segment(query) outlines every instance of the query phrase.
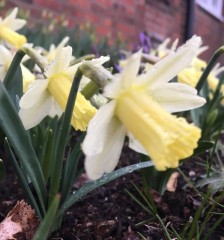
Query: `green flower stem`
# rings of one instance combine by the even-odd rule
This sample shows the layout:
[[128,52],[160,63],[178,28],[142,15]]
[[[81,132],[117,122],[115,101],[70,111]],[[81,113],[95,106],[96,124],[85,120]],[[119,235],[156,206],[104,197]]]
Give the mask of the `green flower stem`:
[[56,140],[54,156],[55,162],[53,173],[50,190],[50,204],[53,199],[54,199],[56,194],[60,191],[60,185],[62,169],[63,164],[64,154],[67,142],[68,137],[70,132],[70,125],[73,111],[77,94],[82,75],[81,71],[78,69],[75,75],[71,88],[69,95],[68,100],[66,107],[65,112],[63,116],[62,121],[60,128],[59,133]]
[[11,82],[14,78],[13,77],[19,67],[22,60],[25,55],[25,52],[21,50],[18,50],[15,55],[12,61],[5,77],[3,82],[4,86],[6,86],[10,85]]
[[70,64],[71,66],[79,63],[83,61],[86,61],[91,60],[96,57],[95,54],[89,54],[87,55],[86,55],[82,57],[76,59],[70,62]]
[[49,64],[46,58],[44,57],[34,49],[33,48],[28,46],[28,45],[24,46],[20,49],[24,52],[39,66],[42,72],[44,72],[44,70],[48,65]]
[[103,87],[107,85],[109,78],[108,72],[104,67],[100,66],[97,67],[87,62],[82,63],[79,68],[81,70],[82,74],[86,76],[88,78],[94,81],[98,86]]
[[199,80],[196,86],[197,91],[200,92],[201,89],[208,76],[211,71],[211,70],[219,57],[224,53],[224,46],[221,47],[215,51],[214,55],[213,55],[204,71]]
[[88,100],[99,90],[99,85],[92,81],[91,81],[81,90],[81,94]]

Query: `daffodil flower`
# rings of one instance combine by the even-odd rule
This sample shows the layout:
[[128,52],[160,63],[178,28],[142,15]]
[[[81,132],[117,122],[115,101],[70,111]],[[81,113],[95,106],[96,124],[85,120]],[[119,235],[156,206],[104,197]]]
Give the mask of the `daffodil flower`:
[[[70,46],[63,48],[62,47],[61,51],[57,51],[55,58],[46,68],[44,72],[46,79],[35,80],[32,85],[29,89],[23,96],[20,101],[20,108],[19,114],[26,129],[29,129],[40,123],[41,120],[48,115],[52,116],[56,115],[60,115],[65,109],[67,101],[73,78],[78,68],[82,63],[70,66],[70,62],[72,58],[72,49]],[[77,130],[85,131],[88,123],[95,114],[96,110],[84,97],[79,91],[76,100],[75,107],[73,111],[72,119],[72,123],[73,127]],[[102,57],[98,60],[93,61],[96,65],[100,63],[101,64],[109,60],[109,57]]]
[[107,84],[104,90],[104,95],[112,100],[100,108],[89,124],[87,130],[87,134],[83,142],[82,147],[85,157],[85,168],[89,178],[96,179],[100,177],[105,173],[111,172],[117,165],[126,134],[130,139],[130,146],[134,149],[141,152],[146,153],[150,156],[155,166],[159,170],[164,170],[168,168],[174,168],[178,166],[179,160],[189,157],[197,146],[201,133],[200,129],[193,125],[188,123],[184,118],[179,118],[169,113],[183,111],[199,107],[205,103],[205,99],[197,96],[197,91],[189,86],[179,83],[167,83],[183,69],[190,64],[201,43],[201,37],[195,36],[183,46],[179,48],[177,52],[169,54],[162,59],[149,69],[145,74],[139,75],[138,74],[140,64],[141,52],[134,54],[128,61],[121,75]]
[[203,72],[203,70],[207,65],[206,61],[203,60],[198,57],[201,53],[208,49],[208,47],[207,46],[203,46],[198,49],[195,56],[190,64],[190,66],[186,68],[179,73],[177,77],[179,83],[183,83],[188,85],[195,88]]
[[25,20],[16,18],[17,12],[18,12],[18,8],[14,8],[14,10],[4,19],[0,18],[0,38],[4,40],[7,43],[11,45],[17,49],[21,48],[27,41],[26,37],[25,36],[18,33],[16,31],[23,27],[26,23],[26,21]]
[[69,37],[67,36],[65,37],[64,37],[58,45],[52,44],[50,45],[49,50],[47,50],[41,47],[36,47],[35,49],[43,55],[49,62],[53,60],[55,57],[57,52],[60,51],[61,51],[62,48],[66,46],[69,40]]
[[[217,87],[219,83],[219,81],[218,76],[222,73],[224,72],[224,66],[220,67],[220,64],[219,63],[215,65],[215,66],[211,71],[208,77],[208,80],[207,78],[209,88],[214,92],[215,92]],[[224,85],[222,85],[221,88],[221,92],[224,96]],[[223,100],[222,103],[223,105]]]
[[197,84],[202,74],[202,71],[197,69],[193,67],[189,67],[191,68],[186,68],[178,74],[178,81],[179,83],[183,83],[188,85],[192,87],[196,87]]
[[178,42],[178,39],[175,40],[172,44],[170,48],[168,46],[170,42],[170,38],[166,38],[157,48],[156,53],[160,59],[161,58],[162,58],[171,52],[174,52],[172,51],[176,50]]

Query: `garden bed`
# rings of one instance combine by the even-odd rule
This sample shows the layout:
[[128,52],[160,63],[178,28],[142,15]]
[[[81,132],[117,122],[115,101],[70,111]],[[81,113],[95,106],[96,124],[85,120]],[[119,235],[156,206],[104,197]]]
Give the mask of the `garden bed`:
[[[62,240],[77,239],[83,240],[92,239],[115,239],[134,240],[141,239],[140,234],[146,238],[156,240],[167,239],[159,222],[155,219],[134,201],[125,190],[126,189],[133,194],[139,199],[141,198],[132,184],[132,182],[142,189],[142,182],[139,172],[133,172],[129,174],[101,187],[87,195],[66,212],[63,220],[61,229],[53,233],[50,239],[64,239]],[[186,183],[181,176],[178,179],[178,184],[175,192],[170,192],[166,191],[164,195],[160,196],[157,192],[153,191],[152,192],[159,214],[164,224],[168,230],[171,230],[171,225],[180,234],[186,223],[193,219],[195,213],[201,203],[201,198],[191,187],[186,187]],[[6,158],[6,177],[0,183],[0,221],[2,221],[9,211],[13,208],[17,201],[24,199],[23,194],[16,177],[10,164]],[[183,169],[188,176],[191,175],[193,180],[202,174],[203,169],[198,167],[195,161],[189,160],[184,162]],[[132,151],[126,149],[121,158],[120,166],[133,163],[140,157]],[[212,234],[211,240],[215,240],[219,239],[223,236],[224,228],[222,224]],[[87,179],[84,174],[73,188],[75,189],[80,185],[87,181]],[[214,223],[215,218],[211,218],[207,223],[206,230]],[[172,233],[171,236],[175,239]]]

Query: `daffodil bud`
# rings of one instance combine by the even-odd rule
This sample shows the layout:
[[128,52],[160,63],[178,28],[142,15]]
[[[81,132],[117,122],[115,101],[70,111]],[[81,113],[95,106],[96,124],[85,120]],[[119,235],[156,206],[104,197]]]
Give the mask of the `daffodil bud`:
[[83,62],[79,67],[79,68],[83,74],[84,75],[88,78],[95,82],[95,83],[101,87],[105,87],[109,80],[110,79],[112,79],[112,74],[106,69],[102,66],[100,65],[96,66],[94,65],[90,62]]
[[44,72],[44,71],[47,67],[49,63],[48,62],[46,58],[45,58],[33,48],[31,47],[27,44],[25,45],[20,49],[23,51],[33,60],[34,60],[36,64],[40,67],[41,71]]

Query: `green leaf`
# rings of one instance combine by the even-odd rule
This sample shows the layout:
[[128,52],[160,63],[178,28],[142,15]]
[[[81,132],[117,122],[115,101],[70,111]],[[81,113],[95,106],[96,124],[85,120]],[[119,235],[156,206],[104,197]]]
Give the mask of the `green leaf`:
[[200,92],[201,89],[204,83],[205,83],[208,76],[210,72],[214,66],[214,65],[218,59],[224,52],[224,46],[221,47],[215,51],[215,52],[209,62],[203,73],[200,78],[196,86],[197,91]]
[[4,79],[3,83],[13,103],[17,110],[18,112],[19,108],[18,103],[18,99],[20,99],[23,93],[23,84],[22,73],[20,65],[20,63],[25,54],[23,51],[19,50],[15,55],[10,66]]
[[4,178],[5,174],[5,170],[4,165],[2,159],[0,159],[0,180],[2,180]]
[[84,138],[85,134],[86,133],[83,133],[78,140],[75,145],[68,157],[65,164],[64,171],[62,179],[62,184],[61,188],[62,196],[62,201],[64,201],[67,197],[70,192],[75,180],[77,177],[77,170],[79,161],[81,157],[82,156],[83,156],[81,149],[81,144]]
[[[141,170],[141,172],[143,179],[144,185],[145,187],[150,189],[151,188],[155,190],[161,194],[162,195],[163,195],[166,189],[167,183],[171,175],[175,170],[176,169],[168,169],[165,171],[160,171],[156,170],[154,166],[150,166],[152,167],[145,168]],[[149,157],[145,155],[141,155],[141,159],[143,163],[144,162],[150,161],[150,159]]]
[[45,212],[45,206],[46,198],[47,194],[43,174],[39,162],[33,148],[30,140],[27,134],[15,108],[2,82],[0,82],[0,126],[4,132],[6,136],[16,155],[22,164],[26,172],[33,184],[39,199],[42,211]]
[[215,143],[211,141],[200,141],[198,142],[198,146],[194,151],[193,156],[203,153],[207,150],[208,150],[212,148],[213,148]]
[[59,204],[60,200],[60,196],[58,193],[53,200],[46,214],[37,231],[34,237],[34,240],[45,240],[49,237],[48,236],[50,233],[55,220],[55,218]]
[[200,180],[197,184],[196,187],[202,187],[206,185],[209,185],[210,190],[211,188],[211,193],[213,194],[224,189],[224,172],[217,172],[215,173],[211,176],[211,177]]
[[71,195],[65,201],[61,206],[61,207],[58,212],[58,216],[59,215],[63,214],[63,212],[73,205],[76,202],[88,193],[101,186],[118,178],[129,173],[131,173],[134,171],[148,167],[153,166],[153,163],[148,161],[149,162],[144,162],[132,165],[125,167],[104,175],[104,176],[97,180],[93,181],[90,182],[81,187],[80,189],[76,191]]
[[35,209],[35,210],[39,217],[41,214],[35,198],[34,197],[33,193],[32,193],[27,180],[24,175],[20,168],[20,167],[13,153],[8,141],[7,142],[7,138],[5,141],[5,147],[6,153],[8,156],[12,161],[17,174],[17,176],[20,182],[22,188],[24,192],[28,198],[30,202]]
[[50,161],[51,157],[52,149],[53,136],[52,129],[46,129],[45,139],[41,139],[44,141],[41,153],[40,160],[41,165],[45,180],[47,183],[48,176],[49,178],[50,168]]
[[[71,127],[71,120],[75,103],[76,98],[78,91],[79,86],[82,76],[82,74],[78,67],[74,78],[70,91],[64,115],[62,115],[62,122],[59,128],[59,133],[57,136],[57,138],[53,147],[54,151],[54,158],[55,162],[54,166],[52,179],[50,189],[50,198],[54,197],[57,192],[59,191],[61,178],[63,163],[64,155],[66,146],[70,131]],[[50,199],[50,203],[51,201],[53,199]]]

